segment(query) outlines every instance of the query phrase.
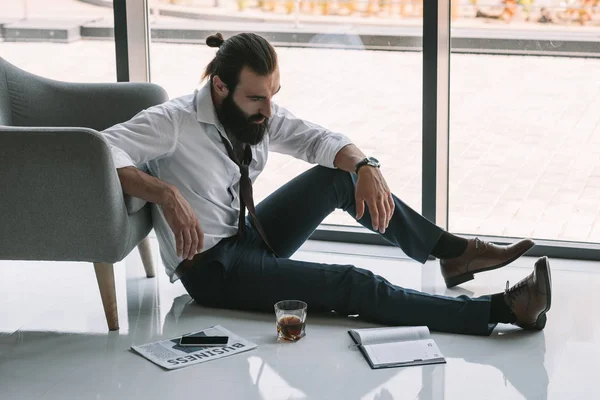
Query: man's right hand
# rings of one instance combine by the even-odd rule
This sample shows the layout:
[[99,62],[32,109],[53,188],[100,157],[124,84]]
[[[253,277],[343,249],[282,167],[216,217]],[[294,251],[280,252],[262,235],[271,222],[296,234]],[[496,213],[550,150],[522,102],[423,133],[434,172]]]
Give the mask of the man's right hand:
[[204,235],[197,217],[194,211],[188,202],[178,190],[172,186],[165,195],[165,199],[162,203],[163,210],[166,220],[174,234],[176,239],[177,255],[191,260],[194,256],[202,250],[204,243]]

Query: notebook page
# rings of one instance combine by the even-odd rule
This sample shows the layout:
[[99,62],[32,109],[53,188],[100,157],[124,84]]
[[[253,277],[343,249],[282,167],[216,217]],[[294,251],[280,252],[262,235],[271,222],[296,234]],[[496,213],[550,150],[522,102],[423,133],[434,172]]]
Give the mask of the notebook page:
[[430,333],[428,328],[424,326],[420,326],[418,327],[400,327],[378,328],[360,329],[354,330],[360,338],[360,341],[363,345],[379,343],[383,343],[418,340],[430,338]]
[[429,360],[443,357],[436,344],[430,339],[428,340],[421,340],[414,342],[401,342],[369,345],[364,348],[374,365],[383,365],[398,364]]

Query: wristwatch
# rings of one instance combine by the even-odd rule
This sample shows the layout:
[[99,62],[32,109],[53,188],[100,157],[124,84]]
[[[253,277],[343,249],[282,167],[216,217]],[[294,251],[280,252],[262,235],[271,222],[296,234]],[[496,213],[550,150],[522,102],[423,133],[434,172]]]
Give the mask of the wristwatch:
[[372,157],[367,157],[356,164],[355,169],[355,173],[359,173],[358,172],[361,167],[366,165],[378,168],[380,168],[381,164],[380,163],[376,158]]

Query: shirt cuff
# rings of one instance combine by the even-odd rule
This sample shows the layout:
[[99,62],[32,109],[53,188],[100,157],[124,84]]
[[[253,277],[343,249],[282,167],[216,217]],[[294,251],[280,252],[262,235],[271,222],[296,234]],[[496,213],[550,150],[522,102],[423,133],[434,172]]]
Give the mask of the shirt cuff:
[[116,169],[131,166],[135,166],[135,164],[131,157],[123,150],[112,145],[110,145],[113,160]]
[[334,165],[335,158],[338,152],[344,147],[352,143],[352,141],[344,135],[336,133],[330,133],[323,144],[318,155],[317,159],[317,163],[322,166],[333,169],[337,168]]

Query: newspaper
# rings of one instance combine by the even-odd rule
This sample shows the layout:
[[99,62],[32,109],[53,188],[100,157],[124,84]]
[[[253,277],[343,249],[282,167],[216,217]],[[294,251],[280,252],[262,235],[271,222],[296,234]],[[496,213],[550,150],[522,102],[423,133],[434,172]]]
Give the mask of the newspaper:
[[236,335],[219,325],[216,325],[192,334],[204,334],[207,336],[228,336],[229,340],[226,346],[218,347],[184,347],[179,345],[180,336],[175,338],[155,342],[138,346],[131,346],[131,349],[152,362],[168,370],[181,368],[233,355],[251,350],[257,347],[257,344],[247,341]]

